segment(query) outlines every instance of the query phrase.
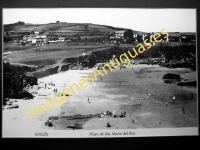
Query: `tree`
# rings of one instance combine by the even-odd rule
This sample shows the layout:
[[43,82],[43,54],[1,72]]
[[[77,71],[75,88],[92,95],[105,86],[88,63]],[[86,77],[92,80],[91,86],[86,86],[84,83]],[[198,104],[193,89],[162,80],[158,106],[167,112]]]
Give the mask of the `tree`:
[[137,37],[137,42],[141,43],[142,42],[143,42],[142,36],[138,34]]
[[56,21],[56,23],[60,23],[60,21]]
[[129,29],[125,31],[124,34],[124,38],[126,39],[126,43],[131,44],[133,40],[133,31]]

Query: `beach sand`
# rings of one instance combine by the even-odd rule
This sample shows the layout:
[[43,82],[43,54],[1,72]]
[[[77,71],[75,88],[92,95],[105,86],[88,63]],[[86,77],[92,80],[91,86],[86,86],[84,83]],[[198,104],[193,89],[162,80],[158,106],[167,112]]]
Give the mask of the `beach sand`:
[[[158,65],[131,65],[125,69],[114,69],[103,77],[99,76],[97,81],[85,88],[81,88],[80,91],[76,90],[76,94],[72,94],[70,98],[66,99],[66,103],[61,108],[57,102],[56,105],[52,110],[56,109],[56,110],[53,116],[70,116],[79,114],[84,115],[95,114],[99,114],[105,111],[111,111],[115,110],[118,117],[116,118],[110,117],[103,120],[99,118],[74,119],[74,120],[61,119],[53,120],[53,127],[48,127],[44,125],[45,120],[37,118],[32,119],[27,110],[28,107],[32,109],[36,106],[42,103],[46,103],[45,94],[52,98],[54,94],[54,88],[57,88],[60,93],[64,87],[69,87],[71,84],[78,83],[80,79],[85,77],[89,74],[93,77],[93,73],[92,69],[88,70],[71,70],[39,79],[39,86],[44,86],[44,83],[47,83],[47,89],[42,88],[36,92],[34,99],[28,100],[18,100],[19,109],[3,109],[3,135],[11,136],[16,135],[23,135],[23,132],[29,132],[37,130],[72,130],[71,128],[67,128],[67,126],[77,123],[82,124],[83,130],[100,129],[108,129],[106,126],[108,122],[111,126],[111,129],[120,129],[157,128],[166,128],[189,127],[197,127],[197,92],[196,88],[190,87],[183,87],[180,93],[180,87],[174,84],[165,84],[162,80],[162,76],[167,73],[175,73],[180,74],[183,78],[196,80],[196,72],[192,72],[188,69],[180,68],[175,68],[171,69],[159,67]],[[126,110],[127,116],[120,119],[119,115]],[[189,101],[190,92],[194,93],[194,99]],[[176,95],[176,102],[172,104],[172,96]],[[48,85],[52,80],[55,86],[50,86]],[[183,106],[185,109],[185,114],[181,111]],[[150,92],[152,96],[149,100],[148,95]],[[168,100],[168,107],[164,104]],[[47,114],[51,111],[46,111],[43,115]],[[88,103],[88,98],[89,96],[90,103]],[[120,81],[122,85],[118,85]]]

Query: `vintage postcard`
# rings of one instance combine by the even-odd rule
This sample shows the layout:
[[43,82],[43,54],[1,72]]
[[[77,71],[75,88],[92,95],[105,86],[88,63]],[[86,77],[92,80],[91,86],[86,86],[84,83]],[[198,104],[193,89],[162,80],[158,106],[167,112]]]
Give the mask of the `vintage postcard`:
[[13,137],[23,137],[46,138],[50,137],[75,138],[84,137],[88,138],[126,137],[173,136],[198,135],[198,121],[197,64],[196,9],[157,9],[115,8],[3,8],[3,25],[2,33],[3,45],[2,49],[3,83],[2,133],[4,138]]

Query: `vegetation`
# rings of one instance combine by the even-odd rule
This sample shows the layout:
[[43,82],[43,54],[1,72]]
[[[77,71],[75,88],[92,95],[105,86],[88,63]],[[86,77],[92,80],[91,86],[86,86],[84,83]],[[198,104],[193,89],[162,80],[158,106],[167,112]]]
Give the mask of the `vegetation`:
[[176,74],[168,73],[164,75],[163,78],[164,79],[177,79],[175,80],[180,81],[181,78],[180,75]]
[[129,44],[133,43],[133,31],[129,29],[125,31],[124,34],[124,38],[126,39],[126,43]]
[[4,63],[3,66],[3,100],[4,102],[6,98],[17,98],[15,99],[22,98],[33,98],[33,95],[24,90],[24,87],[28,84],[33,85],[37,85],[37,79],[34,77],[27,76],[26,73],[27,72],[31,71],[32,70],[28,67],[23,67],[13,66],[8,63]]
[[186,82],[180,82],[176,85],[181,86],[197,86],[197,81],[190,81]]

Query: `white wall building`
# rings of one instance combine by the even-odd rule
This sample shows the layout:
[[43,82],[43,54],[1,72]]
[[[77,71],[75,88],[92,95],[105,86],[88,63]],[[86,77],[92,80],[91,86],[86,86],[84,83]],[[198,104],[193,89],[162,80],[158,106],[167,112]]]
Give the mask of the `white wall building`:
[[60,37],[58,38],[59,42],[64,42],[65,41],[65,37]]
[[122,39],[124,39],[124,32],[126,31],[115,31],[115,38]]

